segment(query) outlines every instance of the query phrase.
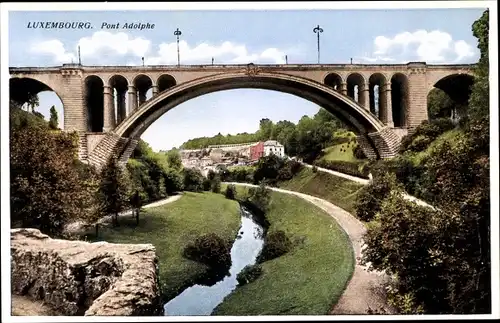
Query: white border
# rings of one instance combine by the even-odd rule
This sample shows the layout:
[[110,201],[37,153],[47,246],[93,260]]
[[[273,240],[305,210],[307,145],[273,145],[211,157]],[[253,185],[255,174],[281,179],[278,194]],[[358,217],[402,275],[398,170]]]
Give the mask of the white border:
[[492,307],[493,313],[489,315],[431,315],[419,316],[415,315],[371,316],[352,315],[326,316],[265,316],[167,317],[146,317],[139,319],[135,317],[106,317],[105,320],[111,322],[140,321],[256,321],[273,320],[277,321],[300,320],[357,320],[362,319],[378,321],[391,319],[404,320],[422,319],[426,320],[447,319],[480,319],[499,318],[500,291],[499,274],[499,201],[495,196],[499,196],[498,109],[498,52],[498,32],[497,1],[394,1],[326,2],[233,2],[160,3],[143,2],[137,3],[0,3],[1,58],[0,63],[1,87],[0,97],[1,115],[1,193],[1,227],[4,232],[1,236],[2,260],[2,321],[9,322],[92,322],[101,321],[102,317],[10,317],[10,272],[9,249],[10,239],[9,226],[10,203],[9,194],[10,183],[9,160],[9,145],[8,82],[9,78],[8,65],[8,11],[103,11],[146,10],[143,8],[156,8],[148,10],[320,10],[324,9],[328,10],[351,9],[349,10],[389,9],[490,8],[490,37],[489,41],[490,77],[490,106],[491,150],[490,154],[491,182],[491,237]]

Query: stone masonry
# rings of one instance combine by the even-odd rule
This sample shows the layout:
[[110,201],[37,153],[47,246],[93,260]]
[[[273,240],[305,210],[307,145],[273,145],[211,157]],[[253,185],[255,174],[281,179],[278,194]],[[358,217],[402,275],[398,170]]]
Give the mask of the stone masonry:
[[[10,77],[20,79],[27,78],[41,82],[56,93],[62,101],[64,108],[64,131],[78,131],[80,138],[79,158],[95,165],[101,165],[111,154],[117,154],[121,162],[125,162],[132,152],[139,138],[137,134],[129,139],[124,133],[136,133],[123,128],[123,122],[131,127],[146,127],[155,120],[138,121],[148,113],[140,109],[145,106],[151,109],[159,109],[161,101],[156,105],[147,104],[157,97],[178,86],[190,87],[203,86],[203,79],[212,79],[218,75],[244,73],[251,78],[260,73],[277,76],[277,80],[287,76],[302,80],[304,84],[317,84],[315,91],[324,91],[325,85],[343,95],[350,96],[352,102],[366,111],[361,117],[353,111],[351,115],[356,115],[360,139],[367,155],[382,158],[392,157],[397,151],[399,137],[392,134],[391,129],[396,127],[398,133],[409,132],[427,118],[427,95],[437,82],[449,76],[466,74],[471,76],[473,65],[429,65],[424,62],[413,62],[406,64],[378,65],[345,64],[271,65],[201,65],[179,66],[84,66],[76,64],[68,64],[58,67],[10,67]],[[405,116],[402,125],[392,118],[396,104],[391,101],[391,89],[396,83],[401,84],[404,105],[397,112]],[[374,86],[379,86],[379,116],[369,109],[373,106]],[[102,98],[97,104],[89,98],[91,80],[94,88],[100,89]],[[221,89],[222,86],[207,85],[207,93]],[[307,99],[314,98],[315,93],[301,93],[297,93]],[[149,88],[153,90],[153,97],[146,101],[146,92]],[[283,88],[276,83],[276,87],[267,87],[279,91]],[[368,115],[374,116],[378,121],[369,120]],[[157,112],[153,118],[157,118],[162,114]],[[354,94],[357,90],[358,95],[355,101]],[[377,83],[370,83],[375,78]],[[396,76],[400,81],[394,82]]]

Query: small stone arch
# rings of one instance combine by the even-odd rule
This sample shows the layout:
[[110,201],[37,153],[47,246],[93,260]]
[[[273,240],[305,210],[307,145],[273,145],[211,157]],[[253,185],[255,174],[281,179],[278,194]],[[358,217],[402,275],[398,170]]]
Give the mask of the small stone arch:
[[390,79],[391,87],[392,120],[393,118],[394,127],[402,128],[406,128],[408,124],[409,93],[409,81],[407,75],[399,72],[393,74]]
[[387,107],[387,100],[383,96],[383,91],[387,83],[387,77],[383,73],[377,72],[370,75],[368,79],[369,93],[369,103],[370,111],[383,121],[384,121],[385,111]]
[[172,75],[168,74],[162,74],[157,78],[156,85],[158,87],[158,91],[161,92],[165,91],[165,90],[169,89],[174,86],[177,85],[177,81]]
[[[438,88],[442,90],[454,101],[460,104],[467,104],[475,79],[473,73],[462,73],[460,72],[447,75],[441,78],[433,84],[433,88]],[[428,90],[430,91],[432,88]]]
[[84,78],[84,100],[86,109],[85,109],[87,117],[87,131],[92,132],[102,132],[104,124],[104,82],[100,76],[94,75],[90,75]]
[[324,78],[323,83],[328,86],[339,92],[341,92],[341,87],[344,82],[344,80],[340,74],[333,72],[332,73],[328,73]]
[[137,106],[139,106],[145,102],[148,98],[148,93],[149,95],[149,99],[152,95],[153,80],[148,75],[144,74],[137,74],[133,79],[132,83],[135,88],[137,92]]
[[127,114],[127,110],[126,108],[128,99],[127,94],[129,84],[129,80],[121,74],[116,74],[111,76],[108,80],[108,85],[111,89],[111,93],[113,94],[113,110],[116,117],[116,124],[120,123],[126,118]]

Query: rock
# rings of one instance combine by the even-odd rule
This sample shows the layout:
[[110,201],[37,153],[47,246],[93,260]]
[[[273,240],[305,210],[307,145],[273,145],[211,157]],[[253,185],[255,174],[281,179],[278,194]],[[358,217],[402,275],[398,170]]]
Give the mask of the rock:
[[148,244],[113,244],[104,242],[88,243],[89,242],[53,239],[36,229],[12,229],[11,234],[11,285],[12,293],[18,295],[27,295],[35,300],[41,300],[62,315],[105,315],[109,316],[144,315],[151,316],[164,314],[161,299],[158,277],[157,258],[154,245]]

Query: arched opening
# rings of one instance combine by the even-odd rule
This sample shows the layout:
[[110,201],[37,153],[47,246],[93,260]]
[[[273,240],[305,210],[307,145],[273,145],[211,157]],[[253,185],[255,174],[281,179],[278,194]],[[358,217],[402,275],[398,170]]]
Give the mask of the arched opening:
[[176,81],[172,76],[167,74],[164,74],[160,76],[157,81],[158,90],[160,93],[176,85]]
[[151,78],[143,74],[136,76],[133,82],[133,84],[137,92],[137,107],[138,107],[142,104],[148,99],[147,95],[149,90],[151,89],[153,84]]
[[50,120],[54,110],[56,114],[56,118],[53,118],[53,126],[60,129],[64,129],[64,117],[63,102],[57,93],[50,87],[44,83],[31,78],[10,78],[9,83],[9,97],[11,104],[24,110],[34,113],[48,121]]
[[103,81],[98,77],[93,75],[89,76],[85,79],[85,106],[86,104],[88,131],[91,132],[102,132],[104,123],[104,100],[103,102],[104,94],[104,85]]
[[109,81],[109,85],[112,89],[113,96],[114,110],[116,118],[116,124],[118,124],[126,118],[127,114],[126,105],[127,100],[128,82],[126,78],[120,75],[113,75]]
[[327,75],[324,80],[324,84],[330,87],[339,92],[341,91],[342,77],[339,75],[335,73],[331,73]]
[[408,80],[406,76],[400,73],[397,73],[392,76],[391,81],[391,94],[392,114],[394,125],[394,127],[407,127],[407,123],[408,99],[409,92],[408,91]]
[[456,122],[467,112],[468,102],[470,97],[472,86],[474,83],[474,76],[467,74],[455,74],[444,77],[437,82],[429,93],[427,97],[427,101],[428,115],[429,119],[443,118],[450,118]]
[[383,95],[382,91],[383,87],[386,83],[386,79],[384,75],[380,73],[376,73],[371,75],[368,82],[369,84],[369,93],[370,111],[386,124],[386,115],[387,101]]
[[364,85],[365,82],[363,76],[358,73],[353,73],[348,76],[347,81],[347,95],[357,102],[361,104],[360,105],[364,106],[365,101],[362,92]]

